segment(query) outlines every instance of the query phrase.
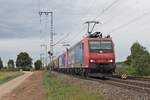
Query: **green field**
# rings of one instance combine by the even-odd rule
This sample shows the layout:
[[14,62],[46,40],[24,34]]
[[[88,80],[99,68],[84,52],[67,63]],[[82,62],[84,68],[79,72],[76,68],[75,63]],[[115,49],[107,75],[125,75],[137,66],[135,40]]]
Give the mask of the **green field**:
[[43,83],[44,85],[47,97],[47,100],[103,100],[105,99],[101,96],[97,95],[93,93],[91,93],[87,91],[82,90],[78,87],[73,86],[60,81],[54,78],[54,76],[50,75],[46,72],[44,75]]
[[22,72],[13,72],[7,71],[1,72],[0,70],[0,84],[1,84],[10,80],[17,77],[18,76],[22,75],[24,73]]

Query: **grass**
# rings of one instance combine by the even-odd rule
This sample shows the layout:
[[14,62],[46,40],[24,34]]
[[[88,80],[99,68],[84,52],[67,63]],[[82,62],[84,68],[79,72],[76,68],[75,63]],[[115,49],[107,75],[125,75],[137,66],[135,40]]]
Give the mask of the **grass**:
[[119,75],[125,74],[129,74],[129,69],[128,71],[129,67],[129,66],[124,63],[117,63],[116,66],[116,74]]
[[23,73],[24,72],[20,72],[16,71],[16,72],[11,71],[2,71],[4,72],[0,72],[0,84],[4,83],[8,81],[17,77],[18,76],[22,75]]
[[[116,68],[116,74],[119,75],[126,74],[130,76],[143,76],[137,73],[135,68],[132,67],[122,62],[120,63],[115,64],[117,65]],[[146,77],[148,76],[144,76],[145,77]],[[146,70],[147,70],[147,69],[146,68]],[[148,71],[149,73],[149,70]]]
[[47,71],[44,75],[43,83],[44,85],[47,97],[47,100],[103,100],[105,99],[101,96],[97,95],[93,93],[91,93],[87,91],[82,90],[78,87],[70,85],[66,83],[60,81],[54,78],[52,75],[48,74],[48,73]]

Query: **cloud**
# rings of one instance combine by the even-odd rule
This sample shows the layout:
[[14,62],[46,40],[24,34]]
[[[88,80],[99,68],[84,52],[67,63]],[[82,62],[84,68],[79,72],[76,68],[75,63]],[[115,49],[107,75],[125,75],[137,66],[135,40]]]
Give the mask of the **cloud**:
[[6,64],[9,59],[13,59],[16,60],[17,55],[21,52],[25,52],[29,53],[29,54],[34,61],[37,59],[39,59],[39,56],[41,52],[44,52],[43,50],[41,51],[40,44],[43,42],[38,38],[28,38],[24,39],[10,39],[0,40],[0,57],[4,60],[5,66]]
[[16,0],[11,1],[7,0],[1,0],[0,4],[1,8],[0,13],[1,16],[0,21],[0,38],[22,38],[31,37],[39,35],[38,33],[37,35],[39,28],[38,21],[38,13],[36,5],[36,2],[33,2],[33,0],[28,0],[24,1]]
[[[42,22],[41,26],[42,30],[42,34],[39,33],[40,29],[39,17],[38,13],[39,9],[38,2],[40,0],[0,0],[0,4],[1,8],[0,13],[0,42],[1,48],[0,52],[5,58],[10,57],[6,54],[13,55],[20,51],[25,50],[30,52],[31,54],[34,53],[34,55],[40,53],[39,48],[40,43],[38,39],[41,38],[45,40],[43,42],[49,43],[50,20],[49,16],[47,20],[43,15],[42,18]],[[47,3],[47,0],[41,0],[41,11],[54,11],[54,32],[58,34],[54,37],[54,42],[58,41],[61,37],[70,32],[70,34],[64,41],[70,42],[72,45],[79,41],[86,32],[88,27],[83,23],[88,20],[92,20],[104,10],[108,6],[116,0],[74,0],[76,1],[70,0],[49,0]],[[104,24],[96,25],[95,31],[101,31],[106,35],[112,30],[121,25],[146,12],[150,12],[150,6],[149,8],[150,1],[146,0],[118,0],[118,2],[96,19]],[[132,23],[112,33],[111,34],[116,45],[116,50],[117,60],[124,60],[130,52],[130,45],[137,40],[142,44],[150,51],[149,45],[150,41],[148,37],[150,37],[149,30],[149,24],[150,16],[143,16],[143,18]],[[56,47],[55,50],[57,53],[63,52],[64,48]],[[22,49],[18,49],[19,46]],[[22,43],[25,44],[26,45],[22,45]],[[46,24],[44,24],[47,23],[47,27]],[[7,55],[7,57],[4,56]]]

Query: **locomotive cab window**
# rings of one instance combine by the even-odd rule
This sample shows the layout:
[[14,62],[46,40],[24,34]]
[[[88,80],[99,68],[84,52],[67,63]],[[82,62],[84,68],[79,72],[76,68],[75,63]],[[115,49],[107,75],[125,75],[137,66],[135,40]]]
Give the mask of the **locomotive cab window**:
[[90,52],[107,52],[105,53],[109,52],[113,52],[112,43],[112,41],[108,40],[90,40],[89,43],[89,48]]

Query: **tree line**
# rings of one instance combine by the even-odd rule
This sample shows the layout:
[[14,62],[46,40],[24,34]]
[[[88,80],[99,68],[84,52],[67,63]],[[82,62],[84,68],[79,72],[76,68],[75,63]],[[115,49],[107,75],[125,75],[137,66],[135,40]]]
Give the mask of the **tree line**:
[[[18,54],[17,57],[16,61],[15,63],[13,59],[9,59],[8,64],[7,62],[7,67],[5,67],[3,66],[3,62],[1,58],[0,59],[0,70],[8,68],[6,69],[11,70],[18,70],[22,69],[23,70],[28,71],[34,68],[33,67],[32,64],[33,66],[32,59],[29,54],[25,52],[22,52]],[[35,70],[39,70],[42,69],[42,61],[40,60],[38,60],[34,62],[34,66]],[[15,66],[16,64],[16,68]]]
[[124,63],[128,65],[129,67],[129,69],[128,69],[131,74],[143,76],[148,75],[150,75],[150,54],[146,48],[142,46],[139,42],[136,42],[131,46],[130,51],[131,49],[131,54],[129,55]]

